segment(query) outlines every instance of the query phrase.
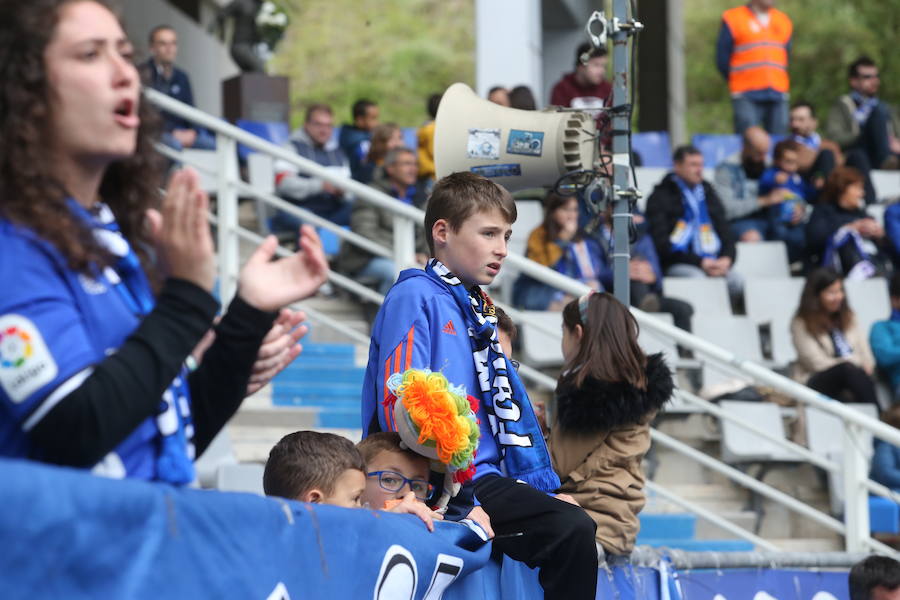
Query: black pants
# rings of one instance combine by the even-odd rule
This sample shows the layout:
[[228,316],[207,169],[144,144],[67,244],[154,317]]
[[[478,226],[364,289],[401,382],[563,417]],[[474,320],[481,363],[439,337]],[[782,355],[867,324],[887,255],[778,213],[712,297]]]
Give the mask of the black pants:
[[493,540],[494,548],[532,568],[539,568],[539,578],[546,599],[592,599],[596,597],[598,561],[595,539],[596,524],[581,508],[554,498],[514,479],[496,476],[487,476],[476,481],[475,494],[490,518],[492,527],[499,539]]
[[843,393],[848,392],[853,402],[868,402],[877,406],[875,387],[871,377],[861,368],[848,362],[843,362],[811,376],[807,383],[808,387],[828,396],[840,400]]

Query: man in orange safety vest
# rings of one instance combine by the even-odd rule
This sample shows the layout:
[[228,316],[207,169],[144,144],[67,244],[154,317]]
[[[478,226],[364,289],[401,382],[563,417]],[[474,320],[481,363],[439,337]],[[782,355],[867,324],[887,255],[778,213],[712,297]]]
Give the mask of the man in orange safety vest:
[[749,126],[762,125],[770,134],[781,135],[787,134],[789,82],[788,64],[793,28],[790,18],[784,13],[774,8],[774,0],[750,0],[748,4],[724,11],[717,46],[717,67],[728,83],[733,105],[735,133],[742,134]]

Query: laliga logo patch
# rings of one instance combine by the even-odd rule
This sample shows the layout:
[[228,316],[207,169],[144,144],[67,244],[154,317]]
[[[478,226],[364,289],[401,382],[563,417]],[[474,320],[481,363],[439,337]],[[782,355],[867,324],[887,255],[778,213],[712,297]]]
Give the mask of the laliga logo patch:
[[12,326],[0,331],[0,367],[7,368],[17,368],[23,366],[28,359],[33,355],[33,346],[31,343],[31,338],[29,334],[15,326]]
[[58,368],[40,333],[32,321],[21,315],[12,314],[0,317],[0,385],[14,403],[21,403],[31,394],[52,381],[58,373]]

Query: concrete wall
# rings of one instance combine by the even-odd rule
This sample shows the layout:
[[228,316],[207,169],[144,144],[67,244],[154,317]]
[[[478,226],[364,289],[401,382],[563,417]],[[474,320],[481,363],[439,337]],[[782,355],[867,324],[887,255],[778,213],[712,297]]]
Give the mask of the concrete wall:
[[147,39],[149,31],[156,25],[165,24],[172,26],[178,34],[179,46],[178,66],[189,74],[197,107],[216,116],[222,115],[221,81],[239,73],[239,69],[231,59],[225,46],[202,26],[163,0],[124,0],[124,10],[127,32],[136,46],[138,61],[146,60],[149,55]]
[[510,88],[519,85],[527,85],[534,91],[539,108],[547,102],[540,92],[543,88],[542,65],[541,0],[476,0],[476,92],[483,97],[493,85],[502,85]]

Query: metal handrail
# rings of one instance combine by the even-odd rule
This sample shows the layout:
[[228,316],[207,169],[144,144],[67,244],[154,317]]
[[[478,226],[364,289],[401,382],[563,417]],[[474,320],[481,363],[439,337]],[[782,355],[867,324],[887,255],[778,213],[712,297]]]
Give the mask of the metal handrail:
[[[151,89],[144,89],[144,95],[163,110],[178,114],[219,134],[219,161],[232,154],[237,142],[293,165],[303,172],[322,179],[355,195],[358,200],[373,204],[395,214],[395,239],[393,253],[395,264],[402,265],[404,256],[410,252],[414,224],[423,222],[423,212],[370,187],[343,177],[282,147],[275,145]],[[900,432],[802,385],[651,316],[633,307],[632,312],[640,325],[671,339],[714,363],[726,365],[802,402],[842,418],[846,438],[851,439],[857,430],[865,430],[882,439],[900,446]],[[233,281],[236,276],[237,253],[231,235],[249,240],[253,234],[236,226],[236,190],[253,195],[265,202],[313,222],[322,220],[270,194],[258,191],[239,180],[233,167],[223,167],[217,174],[219,190],[228,204],[234,203],[234,207],[219,207],[226,215],[226,228],[220,228],[220,252],[222,256],[223,294],[233,293]],[[878,543],[868,538],[868,507],[859,506],[859,491],[877,486],[860,473],[859,451],[852,451],[853,456],[844,460],[848,521],[855,526],[853,536],[847,535],[848,550],[858,550],[862,545],[871,548]],[[517,255],[509,255],[505,261],[529,276],[574,296],[588,293],[590,288],[549,268]],[[332,282],[377,302],[381,296],[345,277],[335,273],[330,276]],[[743,483],[763,495],[784,503],[797,503],[791,498],[752,479]],[[362,246],[373,245],[373,254],[385,255],[385,250],[367,240],[352,239],[355,235],[329,223],[323,225],[349,242]],[[710,457],[687,446],[679,451],[693,456],[698,462],[716,470],[730,469]],[[833,529],[838,526],[843,533],[846,529],[843,524],[807,506],[804,514]],[[654,439],[674,449],[681,444],[658,431],[653,431]],[[537,376],[538,383],[546,387],[549,382]],[[525,368],[523,375],[540,375]],[[861,530],[864,524],[866,532],[863,540]]]

